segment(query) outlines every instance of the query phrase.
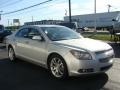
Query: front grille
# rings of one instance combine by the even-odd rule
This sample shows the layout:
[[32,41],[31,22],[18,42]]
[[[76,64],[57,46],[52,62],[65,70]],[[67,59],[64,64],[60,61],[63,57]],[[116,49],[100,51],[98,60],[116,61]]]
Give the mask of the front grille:
[[114,57],[113,55],[105,58],[101,58],[98,60],[102,63],[110,62],[108,61]]

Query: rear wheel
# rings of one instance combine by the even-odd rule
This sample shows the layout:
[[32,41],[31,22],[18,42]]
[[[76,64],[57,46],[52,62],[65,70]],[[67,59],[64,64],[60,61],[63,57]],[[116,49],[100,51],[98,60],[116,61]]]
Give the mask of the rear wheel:
[[49,60],[49,64],[48,65],[50,66],[48,66],[51,73],[55,78],[59,79],[63,79],[67,77],[68,75],[67,66],[64,60],[61,56],[57,55],[52,55],[54,56],[51,56]]
[[11,61],[15,61],[16,58],[14,50],[12,47],[9,47],[8,50],[8,56]]

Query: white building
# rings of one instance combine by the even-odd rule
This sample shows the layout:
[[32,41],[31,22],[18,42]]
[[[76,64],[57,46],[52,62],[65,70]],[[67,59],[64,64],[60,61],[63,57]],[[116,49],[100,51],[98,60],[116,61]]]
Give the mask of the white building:
[[45,24],[49,25],[50,23],[50,25],[53,24],[57,24],[65,21],[59,20],[40,20],[42,21],[37,21],[29,22],[25,22],[24,25],[40,25]]
[[[103,13],[97,13],[96,15],[94,14],[90,14],[80,15],[76,15],[72,16],[72,22],[77,22],[78,23],[78,27],[91,27],[91,28],[95,26],[95,17],[96,19],[96,27],[103,28],[110,27],[114,24],[113,23],[112,19],[116,19],[118,16],[120,12],[118,11],[114,11],[116,12],[111,12],[107,13],[109,12]],[[69,16],[65,16],[64,19],[64,21],[69,21]]]

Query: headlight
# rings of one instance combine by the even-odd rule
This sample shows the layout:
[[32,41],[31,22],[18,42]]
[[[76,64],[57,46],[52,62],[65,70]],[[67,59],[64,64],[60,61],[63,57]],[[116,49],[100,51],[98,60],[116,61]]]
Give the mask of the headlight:
[[80,60],[91,60],[92,58],[92,57],[88,52],[82,51],[72,50],[69,52],[71,52],[73,56]]

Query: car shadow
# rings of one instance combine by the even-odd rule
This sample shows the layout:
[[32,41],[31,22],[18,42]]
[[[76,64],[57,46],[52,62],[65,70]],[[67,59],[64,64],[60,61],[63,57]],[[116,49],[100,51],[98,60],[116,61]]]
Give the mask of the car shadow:
[[114,49],[115,55],[116,58],[120,58],[120,43],[109,43],[112,47]]
[[0,90],[99,90],[104,87],[108,80],[108,75],[104,73],[104,74],[91,75],[87,76],[71,77],[65,80],[58,80],[52,77],[48,71],[48,70],[45,69],[30,63],[24,61],[18,60],[15,62],[10,62],[8,58],[7,58],[0,60]]

